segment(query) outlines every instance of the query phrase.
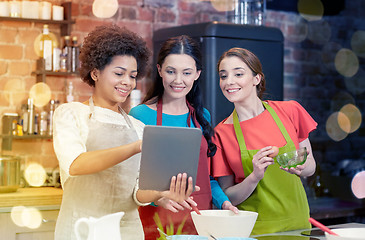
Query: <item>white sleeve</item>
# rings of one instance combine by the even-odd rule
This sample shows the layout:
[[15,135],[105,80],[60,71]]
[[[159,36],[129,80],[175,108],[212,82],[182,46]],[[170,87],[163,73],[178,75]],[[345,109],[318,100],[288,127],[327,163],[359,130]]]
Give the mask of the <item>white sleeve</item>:
[[74,160],[82,153],[86,152],[86,145],[85,134],[87,137],[87,131],[83,134],[87,128],[86,124],[82,124],[82,114],[80,109],[75,109],[75,105],[69,104],[63,104],[58,107],[55,111],[53,121],[53,140],[54,150],[56,155],[59,162],[60,171],[64,174],[63,179],[63,184],[69,176],[69,169]]
[[140,203],[142,202],[138,201],[137,196],[136,196],[139,189],[139,179],[137,178],[136,184],[134,189],[133,192],[133,198],[137,205],[142,206],[146,206],[151,204],[151,202],[147,203]]

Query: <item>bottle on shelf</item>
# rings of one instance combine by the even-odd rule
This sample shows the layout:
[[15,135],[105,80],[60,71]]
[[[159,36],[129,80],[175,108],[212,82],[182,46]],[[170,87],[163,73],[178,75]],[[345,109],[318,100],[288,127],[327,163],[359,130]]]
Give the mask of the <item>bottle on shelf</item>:
[[48,125],[47,132],[48,130],[48,135],[51,136],[53,135],[53,118],[54,112],[56,105],[56,101],[52,99],[53,100],[50,100],[49,106],[48,121]]
[[47,134],[48,121],[47,117],[48,119],[48,114],[45,110],[41,111],[39,123],[39,134],[43,136]]
[[28,132],[28,119],[29,121],[28,112],[28,105],[26,104],[22,104],[21,106],[20,123],[20,124],[22,127],[23,134],[27,134]]
[[54,47],[53,50],[53,71],[55,72],[59,72],[60,70],[60,61],[61,53],[61,49],[57,47]]
[[39,113],[35,113],[34,122],[34,130],[33,134],[36,135],[38,135],[39,131]]
[[62,53],[65,57],[66,59],[66,70],[67,72],[71,72],[72,61],[72,57],[71,53],[72,49],[71,40],[70,36],[65,36],[64,39],[64,44],[63,48]]
[[72,57],[71,64],[71,72],[77,72],[79,67],[79,46],[77,42],[77,38],[78,37],[74,36],[72,38],[71,59]]
[[49,33],[48,25],[46,23],[43,27],[43,31],[40,44],[40,53],[41,57],[44,59],[44,70],[48,71],[52,71],[53,67],[52,61],[53,47],[53,40]]
[[32,98],[28,98],[28,119],[27,134],[30,135],[34,134],[34,117],[35,119],[34,110],[33,100]]
[[74,94],[73,96],[74,87],[72,81],[70,81],[68,86],[66,90],[66,100],[69,104],[69,102],[73,102],[74,100]]

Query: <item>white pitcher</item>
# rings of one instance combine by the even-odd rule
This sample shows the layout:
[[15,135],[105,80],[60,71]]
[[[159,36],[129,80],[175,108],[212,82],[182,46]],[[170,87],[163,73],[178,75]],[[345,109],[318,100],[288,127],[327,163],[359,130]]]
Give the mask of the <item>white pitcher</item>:
[[102,240],[106,239],[111,240],[121,240],[120,227],[120,221],[124,214],[124,212],[118,212],[111,214],[107,215],[100,218],[96,218],[92,217],[78,219],[75,224],[75,232],[77,240]]

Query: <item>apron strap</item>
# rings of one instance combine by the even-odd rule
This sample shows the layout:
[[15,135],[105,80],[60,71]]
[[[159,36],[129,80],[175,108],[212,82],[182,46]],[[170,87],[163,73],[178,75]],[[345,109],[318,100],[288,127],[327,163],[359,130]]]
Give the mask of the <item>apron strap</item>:
[[241,154],[241,158],[244,159],[245,159],[249,157],[243,134],[239,121],[238,115],[236,111],[236,109],[234,109],[233,114],[233,118],[234,128],[236,136],[239,146]]
[[292,141],[286,129],[278,116],[271,106],[267,103],[263,101],[262,102],[263,104],[266,109],[267,109],[281,131],[287,143],[291,142]]
[[[191,119],[192,119],[195,126],[195,127],[200,128],[200,125],[197,120],[195,114],[195,110],[188,101],[186,101],[187,107],[188,105],[189,112],[187,120],[187,126],[190,127],[191,127]],[[162,126],[162,110],[163,106],[162,102],[162,98],[159,98],[157,104],[157,114],[156,125]]]

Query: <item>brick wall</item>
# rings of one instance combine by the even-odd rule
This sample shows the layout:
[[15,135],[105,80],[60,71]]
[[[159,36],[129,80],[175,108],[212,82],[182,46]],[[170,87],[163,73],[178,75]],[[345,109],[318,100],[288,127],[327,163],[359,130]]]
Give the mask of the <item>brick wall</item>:
[[[351,49],[351,37],[356,30],[365,30],[365,2],[361,0],[345,0],[345,9],[335,16],[326,16],[321,20],[314,22],[308,22],[297,13],[280,11],[268,10],[267,15],[266,25],[281,29],[285,37],[284,68],[284,93],[285,99],[294,99],[300,102],[309,112],[319,124],[318,130],[311,134],[317,161],[322,162],[333,162],[345,158],[358,158],[362,153],[362,148],[364,141],[364,127],[338,142],[331,140],[326,133],[326,120],[332,112],[337,111],[340,105],[349,98],[358,106],[362,113],[365,111],[363,90],[355,92],[347,89],[346,81],[350,80],[342,76],[335,70],[333,61],[336,51],[342,48]],[[127,0],[119,1],[119,10],[111,19],[98,19],[92,15],[92,0],[73,0],[72,5],[72,17],[76,22],[72,28],[72,35],[77,37],[81,41],[95,26],[108,23],[115,23],[121,26],[125,26],[141,35],[152,49],[152,38],[154,30],[178,25],[196,23],[216,20],[225,21],[225,14],[216,11],[209,2],[194,0],[173,0],[169,1],[155,0]],[[35,70],[35,62],[37,58],[33,49],[33,41],[42,30],[42,24],[0,21],[0,115],[6,112],[15,112],[19,110],[20,104],[26,100],[30,87],[36,82],[35,76],[30,73]],[[77,78],[48,77],[47,81],[52,91],[52,97],[64,103],[64,91],[68,81],[73,81],[76,89],[75,93],[77,101],[85,101],[91,94],[92,89]],[[359,58],[361,69],[358,82],[364,86],[364,58]],[[55,25],[50,25],[50,31],[54,33],[59,37],[59,27]],[[137,86],[145,91],[146,82],[150,79],[146,79]],[[56,164],[51,153],[47,153],[52,161]],[[37,156],[41,153],[35,152],[33,156]],[[33,150],[28,148],[30,156]],[[56,4],[61,1],[51,1]]]

